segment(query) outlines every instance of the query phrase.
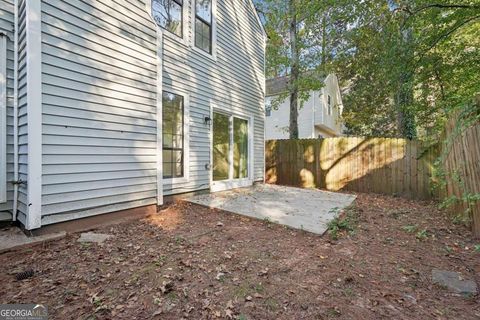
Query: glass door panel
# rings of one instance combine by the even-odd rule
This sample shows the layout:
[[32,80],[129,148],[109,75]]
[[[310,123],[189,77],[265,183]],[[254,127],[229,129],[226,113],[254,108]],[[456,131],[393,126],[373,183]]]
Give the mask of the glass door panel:
[[230,154],[231,150],[230,143],[231,145],[230,136],[230,116],[219,113],[214,113],[213,116],[213,180],[216,181],[228,180],[230,177]]
[[233,150],[234,153],[233,158],[233,179],[243,179],[248,177],[248,121],[243,119],[235,118],[234,117],[233,122],[234,129],[233,132],[234,137],[233,142],[234,145]]

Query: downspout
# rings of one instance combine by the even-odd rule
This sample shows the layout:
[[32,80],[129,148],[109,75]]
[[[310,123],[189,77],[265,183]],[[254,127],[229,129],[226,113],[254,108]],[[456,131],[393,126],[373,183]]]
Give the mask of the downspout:
[[156,112],[157,132],[157,161],[156,165],[157,177],[157,207],[164,204],[163,165],[163,136],[162,132],[163,124],[163,115],[162,111],[163,105],[162,97],[163,89],[163,30],[159,27],[152,14],[152,0],[145,0],[145,8],[151,21],[155,27],[157,40],[156,42],[157,48],[157,65],[156,69],[157,75],[157,83],[156,87],[157,91]]
[[[266,57],[267,37],[264,33],[263,40],[263,81],[263,107],[264,105],[263,112],[263,124],[264,128],[263,137],[263,184],[265,184],[267,180],[266,179],[266,156],[265,158],[266,152],[266,125],[265,127],[266,121],[266,109],[265,111],[266,103]],[[255,180],[254,178],[254,174],[252,171],[253,180]],[[213,160],[211,160],[212,162],[213,164]]]
[[312,125],[312,133],[311,137],[314,138],[316,138],[315,133],[315,125],[316,107],[316,91],[313,91],[313,108]]
[[18,205],[19,177],[19,156],[18,129],[18,14],[18,0],[14,0],[14,93],[13,110],[14,144],[14,177],[13,181],[14,193],[13,199],[12,218],[12,222],[17,220]]

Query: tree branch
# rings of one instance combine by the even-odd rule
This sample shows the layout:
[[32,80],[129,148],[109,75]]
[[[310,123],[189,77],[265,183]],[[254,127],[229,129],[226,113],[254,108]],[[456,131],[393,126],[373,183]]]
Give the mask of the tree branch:
[[472,5],[452,4],[440,4],[436,3],[438,4],[432,4],[423,6],[410,13],[414,15],[418,13],[432,8],[447,9],[475,9],[480,10],[480,5]]
[[403,11],[407,13],[408,13],[408,15],[404,20],[402,24],[401,29],[404,29],[409,19],[419,13],[427,10],[436,8],[439,9],[457,9],[476,10],[480,10],[480,5],[474,5],[452,4],[441,4],[437,3],[435,4],[431,4],[423,6],[420,7],[414,10],[411,10],[411,9],[407,7],[399,8],[398,11]]
[[417,64],[421,61],[422,61],[425,56],[429,51],[433,49],[443,40],[447,38],[452,34],[465,25],[477,19],[480,19],[480,15],[476,15],[457,24],[452,29],[447,32],[443,34],[438,38],[424,51],[420,57],[417,62]]

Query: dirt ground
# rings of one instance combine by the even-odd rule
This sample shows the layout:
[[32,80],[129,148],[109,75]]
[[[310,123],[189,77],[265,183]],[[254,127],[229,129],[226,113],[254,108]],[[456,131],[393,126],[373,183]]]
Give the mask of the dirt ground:
[[[0,303],[43,303],[47,305],[52,319],[313,319],[480,319],[480,298],[458,295],[431,283],[431,272],[433,268],[459,272],[480,284],[480,253],[465,227],[452,224],[432,204],[374,195],[359,194],[356,207],[348,212],[349,222],[340,226],[354,229],[350,232],[340,230],[336,241],[331,235],[319,236],[260,221],[184,203],[173,205],[154,217],[139,221],[110,226],[95,231],[115,236],[102,245],[77,243],[78,234],[44,245],[0,255]],[[32,278],[17,282],[15,274],[29,269],[36,270]]]

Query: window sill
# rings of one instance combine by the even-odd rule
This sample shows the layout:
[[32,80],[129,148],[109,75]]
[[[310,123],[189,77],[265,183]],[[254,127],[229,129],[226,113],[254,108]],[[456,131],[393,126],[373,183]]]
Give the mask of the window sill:
[[215,48],[212,48],[212,54],[210,54],[206,52],[201,49],[197,48],[193,43],[192,47],[194,51],[204,56],[205,57],[209,58],[211,61],[216,62],[217,62],[217,59],[216,52]]
[[188,43],[186,39],[184,38],[182,38],[174,34],[169,31],[164,29],[163,32],[164,36],[170,40],[174,41],[174,42],[184,46],[187,47],[188,47]]

